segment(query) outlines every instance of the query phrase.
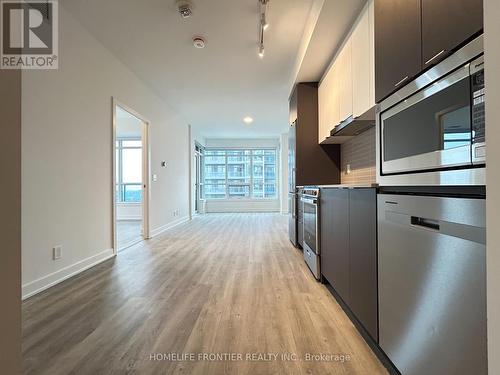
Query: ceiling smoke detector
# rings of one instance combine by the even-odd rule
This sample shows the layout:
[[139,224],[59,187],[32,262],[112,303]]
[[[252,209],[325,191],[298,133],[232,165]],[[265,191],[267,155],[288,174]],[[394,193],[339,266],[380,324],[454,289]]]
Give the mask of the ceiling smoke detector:
[[200,49],[204,48],[206,43],[204,39],[201,37],[194,37],[193,39],[193,43],[194,47]]
[[193,9],[191,2],[190,2],[186,0],[180,0],[176,2],[178,10],[182,18],[188,18],[193,14],[192,7]]

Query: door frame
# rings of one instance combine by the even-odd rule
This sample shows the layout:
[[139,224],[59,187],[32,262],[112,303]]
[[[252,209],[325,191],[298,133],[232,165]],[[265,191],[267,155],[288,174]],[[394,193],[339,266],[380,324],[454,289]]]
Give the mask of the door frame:
[[[151,238],[150,233],[150,220],[149,216],[150,208],[151,186],[150,182],[151,170],[150,159],[151,161],[150,128],[150,121],[133,109],[116,98],[112,96],[112,232],[113,252],[115,255],[120,251],[125,249],[118,249],[116,224],[117,224],[116,182],[116,154],[117,126],[116,109],[119,107],[136,117],[143,122],[142,131],[143,168],[142,173],[142,217],[143,231],[142,236],[143,240]],[[132,247],[134,244],[130,244]]]

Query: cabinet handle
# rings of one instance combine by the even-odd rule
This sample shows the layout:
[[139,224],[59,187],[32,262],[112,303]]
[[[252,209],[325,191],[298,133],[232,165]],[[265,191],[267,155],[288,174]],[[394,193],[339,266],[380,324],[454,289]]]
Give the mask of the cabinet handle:
[[396,82],[395,87],[398,87],[399,86],[409,78],[409,76],[405,76],[404,78],[397,83]]
[[426,61],[424,65],[427,65],[428,64],[444,53],[446,50],[443,49],[443,50],[438,53],[434,56],[428,60]]

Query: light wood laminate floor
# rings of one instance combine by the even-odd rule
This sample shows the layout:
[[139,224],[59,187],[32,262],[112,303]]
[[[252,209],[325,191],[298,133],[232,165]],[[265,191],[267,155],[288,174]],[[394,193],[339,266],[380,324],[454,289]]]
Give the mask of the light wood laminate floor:
[[142,240],[142,220],[119,220],[116,222],[117,238],[117,243],[118,249],[124,249],[132,244]]
[[[23,302],[23,346],[25,374],[201,374],[205,375],[234,374],[264,375],[287,374],[354,374],[367,375],[386,374],[385,370],[325,287],[315,281],[303,261],[301,252],[292,247],[287,237],[287,217],[276,214],[216,214],[197,217],[191,222],[178,226],[164,235],[121,252],[116,258],[102,264]],[[234,353],[234,361],[198,360],[199,353]],[[152,353],[176,353],[195,356],[184,360],[151,360]],[[350,356],[345,362],[335,361],[335,356],[317,361],[307,361],[307,353]],[[278,353],[278,359],[268,358],[247,358],[253,353]],[[287,361],[281,360],[281,353],[293,353],[298,356]]]

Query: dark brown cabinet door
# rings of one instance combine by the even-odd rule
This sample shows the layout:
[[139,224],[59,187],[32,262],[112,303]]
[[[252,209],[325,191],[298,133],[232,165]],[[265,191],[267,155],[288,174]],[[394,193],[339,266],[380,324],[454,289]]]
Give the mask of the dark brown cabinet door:
[[423,67],[426,68],[438,62],[445,57],[457,47],[483,29],[483,0],[422,0],[422,45]]
[[420,72],[422,63],[421,48],[421,0],[375,0],[375,91],[376,101],[379,102],[393,92],[407,83]]
[[322,274],[346,303],[349,304],[349,191],[345,189],[322,189],[321,194],[321,264]]
[[358,319],[374,339],[378,341],[378,308],[377,285],[377,234],[376,189],[356,189],[350,191],[349,206],[349,234],[350,252],[350,302],[349,306]]

